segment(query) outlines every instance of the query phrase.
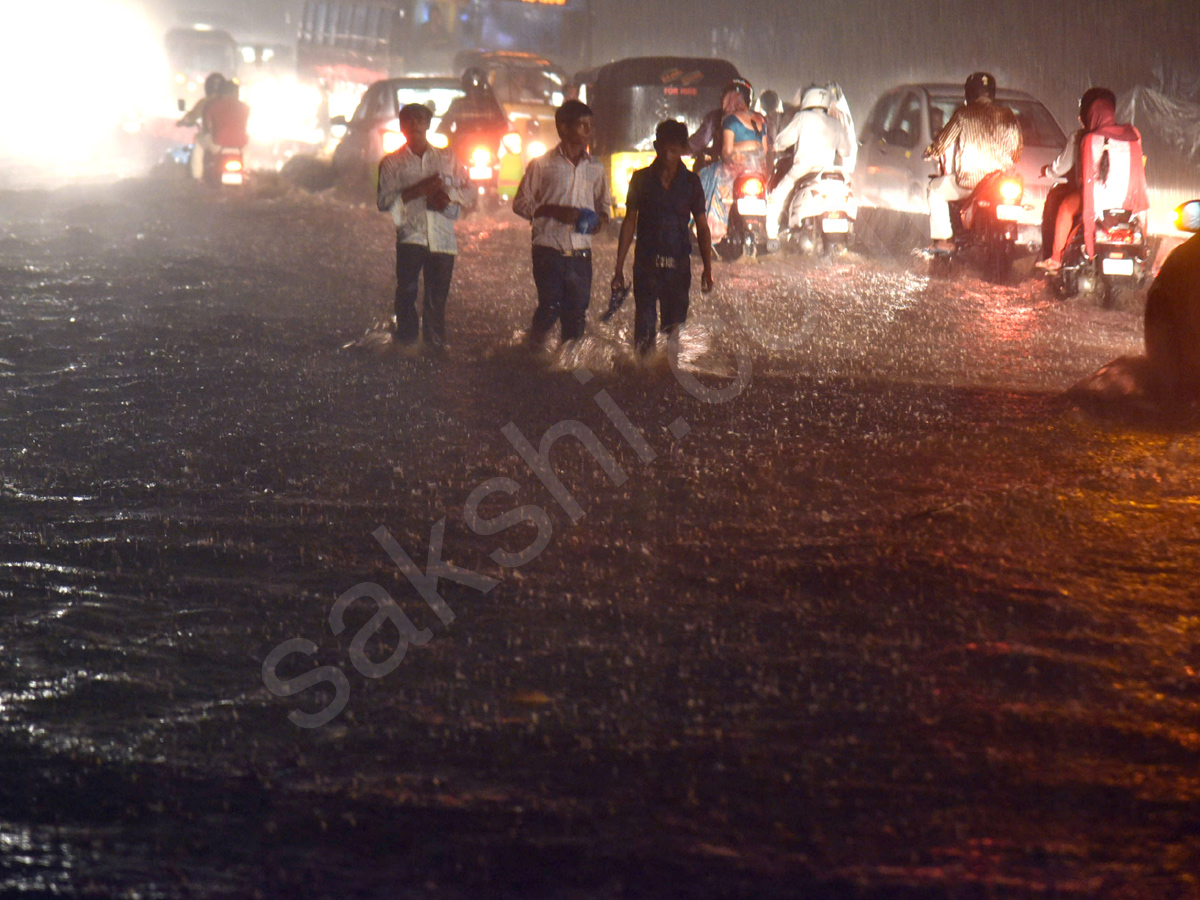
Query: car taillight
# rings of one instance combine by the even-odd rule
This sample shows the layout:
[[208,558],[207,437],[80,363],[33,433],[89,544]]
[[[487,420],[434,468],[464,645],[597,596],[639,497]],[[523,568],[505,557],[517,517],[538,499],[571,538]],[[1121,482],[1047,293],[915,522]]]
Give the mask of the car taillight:
[[740,190],[740,196],[754,198],[762,197],[765,192],[765,185],[762,179],[755,177],[750,177],[741,183]]
[[522,143],[521,136],[515,132],[511,132],[504,135],[501,143],[503,148],[509,153],[516,155],[521,153],[522,147]]
[[1009,204],[1016,204],[1021,200],[1024,191],[1022,179],[1015,177],[1002,179],[999,186],[999,193],[1004,203]]
[[402,132],[391,130],[384,130],[382,137],[382,147],[384,154],[389,154],[402,148],[406,142],[406,138]]
[[472,151],[470,159],[472,167],[479,167],[491,165],[492,156],[490,151],[482,147],[478,147]]

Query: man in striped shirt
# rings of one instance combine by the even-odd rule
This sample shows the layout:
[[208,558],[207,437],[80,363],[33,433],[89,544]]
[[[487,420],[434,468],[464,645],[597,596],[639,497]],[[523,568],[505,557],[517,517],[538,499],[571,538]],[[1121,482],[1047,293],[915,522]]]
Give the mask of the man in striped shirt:
[[976,72],[968,78],[965,85],[966,105],[959,108],[925,153],[925,160],[942,159],[945,174],[930,181],[929,196],[931,237],[937,249],[953,250],[949,202],[966,199],[987,175],[1015,167],[1023,150],[1023,137],[1016,116],[1007,106],[995,103],[996,81],[990,73]]
[[591,235],[600,230],[610,217],[611,197],[603,165],[588,154],[593,122],[593,111],[579,100],[568,100],[556,111],[555,120],[561,144],[529,163],[511,207],[516,214],[532,222],[533,272],[538,298],[529,338],[534,346],[542,346],[557,322],[561,324],[562,342],[579,339],[584,333],[592,282]]

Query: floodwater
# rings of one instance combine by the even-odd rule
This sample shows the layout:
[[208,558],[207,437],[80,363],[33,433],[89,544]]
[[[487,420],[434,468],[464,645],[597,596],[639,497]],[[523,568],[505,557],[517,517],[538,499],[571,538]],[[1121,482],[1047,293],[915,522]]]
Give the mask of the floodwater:
[[[590,338],[567,353],[530,353],[521,342],[533,305],[526,225],[510,217],[462,222],[445,357],[395,352],[382,335],[393,284],[389,217],[262,179],[255,190],[222,198],[156,181],[0,195],[0,897],[256,897],[1198,897],[1200,864],[1200,435],[1188,428],[1082,412],[1062,396],[1072,383],[1142,344],[1137,297],[1113,311],[1053,300],[1035,277],[989,286],[964,269],[937,280],[910,258],[717,264],[715,293],[696,294],[674,374],[664,355],[641,367],[630,356],[632,309],[599,325],[615,244],[599,242]],[[392,621],[368,639],[375,603],[353,587],[377,583],[413,623],[410,646],[390,673],[364,676],[401,646]],[[440,616],[372,534],[382,526],[421,572],[440,533],[442,569]],[[264,687],[264,659],[292,638],[312,642],[277,664],[284,682],[322,666],[327,676],[287,697]],[[555,494],[515,449],[524,438],[535,449],[552,428]],[[349,692],[343,711],[322,727],[298,728],[288,713],[318,714],[335,700],[335,667]],[[336,635],[330,610],[347,591],[352,602]]]

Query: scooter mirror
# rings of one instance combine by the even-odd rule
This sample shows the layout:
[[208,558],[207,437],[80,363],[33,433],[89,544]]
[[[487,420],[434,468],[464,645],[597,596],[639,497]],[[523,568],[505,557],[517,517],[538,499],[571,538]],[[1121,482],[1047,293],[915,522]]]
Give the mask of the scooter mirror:
[[186,101],[182,98],[177,99],[177,107],[180,112],[186,112]]
[[1189,201],[1179,206],[1176,210],[1176,223],[1179,230],[1193,233],[1200,232],[1200,199]]

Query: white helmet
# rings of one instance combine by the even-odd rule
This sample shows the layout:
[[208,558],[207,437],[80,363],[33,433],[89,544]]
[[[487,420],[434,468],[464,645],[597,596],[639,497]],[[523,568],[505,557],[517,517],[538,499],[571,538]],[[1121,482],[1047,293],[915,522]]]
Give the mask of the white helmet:
[[826,88],[815,86],[811,86],[804,91],[800,104],[801,109],[820,108],[826,111],[833,105],[834,100],[832,92]]

